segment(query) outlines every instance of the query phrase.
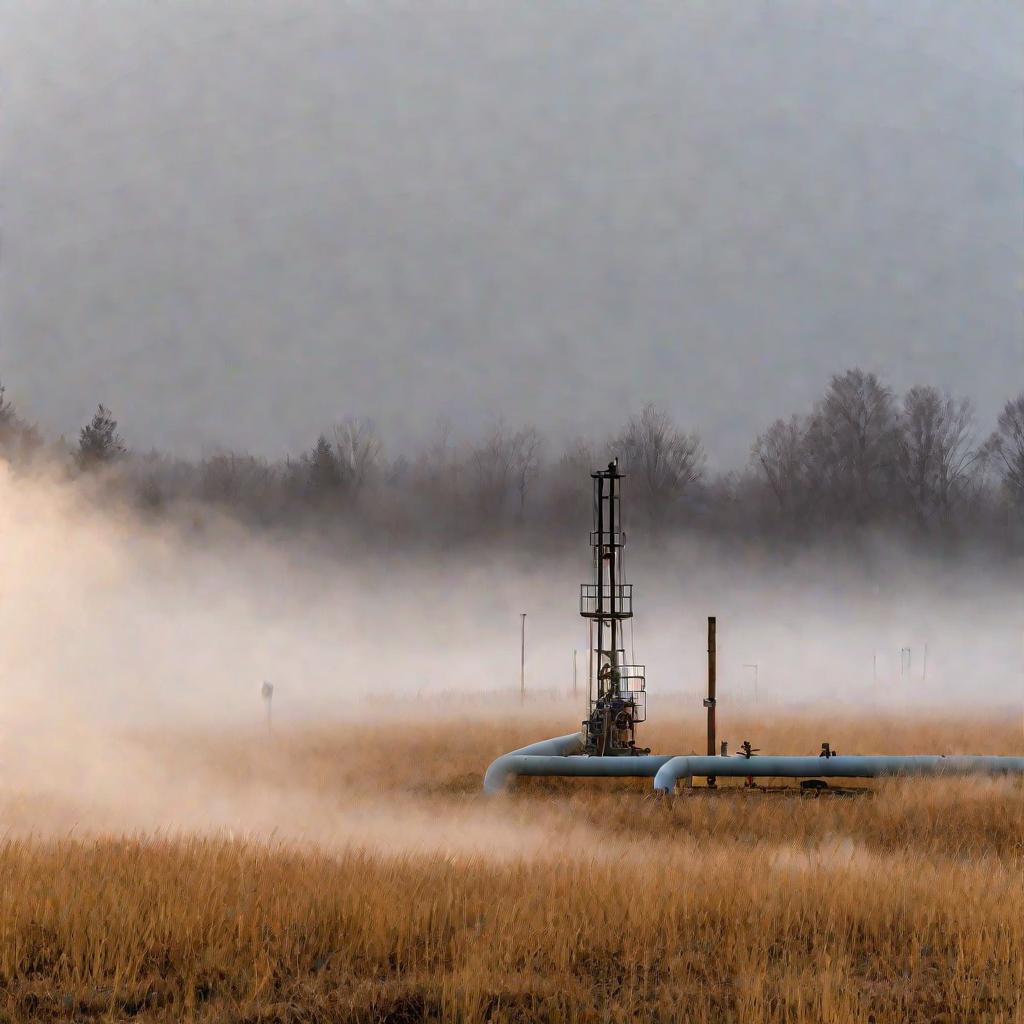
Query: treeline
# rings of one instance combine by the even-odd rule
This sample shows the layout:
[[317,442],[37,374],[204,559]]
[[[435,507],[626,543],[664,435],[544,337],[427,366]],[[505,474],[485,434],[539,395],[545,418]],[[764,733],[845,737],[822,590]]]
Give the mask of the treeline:
[[921,385],[898,396],[873,374],[855,369],[834,376],[812,411],[770,424],[753,442],[748,465],[741,472],[709,473],[701,436],[681,429],[661,410],[648,405],[610,438],[580,440],[555,451],[535,428],[497,425],[475,444],[457,445],[443,427],[414,454],[389,458],[371,421],[346,418],[314,441],[307,452],[279,461],[226,451],[193,462],[157,452],[133,452],[121,437],[114,415],[102,405],[74,443],[47,444],[0,393],[0,452],[17,467],[56,458],[70,474],[90,476],[96,492],[127,500],[153,515],[187,512],[200,519],[204,509],[217,509],[250,524],[283,529],[309,528],[366,543],[459,545],[509,536],[560,544],[586,528],[590,518],[590,471],[617,455],[627,475],[626,523],[654,542],[681,531],[798,544],[820,539],[852,539],[880,529],[930,545],[979,544],[1014,552],[1024,551],[1024,392],[1004,405],[993,434],[981,434],[971,402]]

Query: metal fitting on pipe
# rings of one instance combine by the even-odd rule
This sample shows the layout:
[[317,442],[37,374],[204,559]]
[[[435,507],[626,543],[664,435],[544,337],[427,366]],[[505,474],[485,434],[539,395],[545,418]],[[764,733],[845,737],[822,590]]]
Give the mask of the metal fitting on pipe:
[[993,756],[879,755],[854,755],[825,757],[815,756],[799,756],[711,757],[691,755],[672,758],[659,769],[654,780],[655,792],[672,794],[679,778],[697,776],[779,778],[872,778],[894,776],[992,775],[1024,775],[1024,757]]

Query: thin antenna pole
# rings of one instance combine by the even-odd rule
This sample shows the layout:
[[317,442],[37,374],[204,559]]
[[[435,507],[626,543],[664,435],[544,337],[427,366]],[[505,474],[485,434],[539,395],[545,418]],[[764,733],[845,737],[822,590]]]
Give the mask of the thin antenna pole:
[[524,611],[521,615],[521,666],[520,693],[521,703],[525,702],[525,636],[526,614]]

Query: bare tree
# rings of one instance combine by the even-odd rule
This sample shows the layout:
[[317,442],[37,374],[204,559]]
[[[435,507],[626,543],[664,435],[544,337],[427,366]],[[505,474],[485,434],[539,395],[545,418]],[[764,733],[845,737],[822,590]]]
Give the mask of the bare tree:
[[679,431],[668,414],[649,403],[639,415],[630,418],[623,430],[612,442],[612,450],[621,460],[626,470],[634,479],[634,489],[654,524],[663,522],[692,487],[703,478],[705,455],[699,435]]
[[974,410],[968,399],[957,400],[931,386],[914,386],[906,393],[900,418],[895,465],[897,474],[916,521],[924,528],[938,518],[948,520],[953,505],[965,492],[980,454],[973,437]]
[[117,423],[110,411],[101,403],[90,422],[80,430],[77,458],[80,468],[90,468],[109,463],[123,456],[127,452],[121,436],[117,432]]
[[219,502],[234,507],[250,516],[258,518],[264,510],[275,480],[275,469],[264,460],[251,455],[231,452],[221,452],[205,458],[201,466],[199,486],[202,497],[209,501]]
[[897,414],[892,392],[874,374],[853,369],[831,378],[828,390],[809,420],[806,439],[809,479],[820,507],[834,517],[851,517],[861,524],[881,512],[892,472],[897,435]]
[[537,429],[531,426],[514,433],[512,440],[512,471],[518,498],[518,515],[521,521],[525,513],[525,506],[528,489],[537,476],[541,466],[541,455],[543,448],[543,438]]
[[500,422],[493,426],[484,441],[470,452],[468,465],[473,495],[479,512],[497,522],[500,518],[511,496],[515,483],[517,452],[513,434]]
[[986,447],[1002,470],[1002,483],[1008,495],[1015,504],[1024,507],[1024,391],[1015,398],[1006,403],[997,420],[997,430],[990,438]]
[[544,490],[545,510],[545,521],[555,527],[559,534],[572,530],[584,530],[590,522],[592,507],[592,495],[589,474],[599,466],[600,458],[585,440],[577,438],[569,444],[547,474],[546,485]]
[[334,444],[338,465],[345,485],[353,496],[358,498],[367,484],[379,467],[383,449],[372,421],[350,417],[340,422],[334,429]]
[[754,466],[763,477],[776,501],[779,512],[784,516],[793,516],[799,512],[801,500],[806,489],[806,467],[805,426],[800,417],[794,415],[788,420],[778,419],[764,432],[757,437],[752,447],[751,460]]
[[425,500],[436,503],[454,504],[458,496],[461,465],[451,438],[451,422],[442,417],[437,421],[435,434],[432,440],[418,451],[411,470],[411,479],[415,488],[420,492]]

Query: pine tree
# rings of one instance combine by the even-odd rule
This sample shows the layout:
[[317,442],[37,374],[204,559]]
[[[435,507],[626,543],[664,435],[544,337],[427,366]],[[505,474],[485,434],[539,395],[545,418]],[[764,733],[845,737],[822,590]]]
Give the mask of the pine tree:
[[1,380],[0,383],[0,436],[6,436],[11,430],[17,426],[18,422],[17,416],[11,403],[5,399],[6,390]]
[[308,457],[308,483],[313,494],[319,497],[326,496],[340,489],[342,482],[341,468],[332,446],[324,435],[320,435],[312,451]]
[[77,456],[80,467],[85,469],[108,463],[126,454],[126,448],[121,437],[117,432],[117,422],[106,407],[100,404],[92,420],[80,430],[79,445]]

